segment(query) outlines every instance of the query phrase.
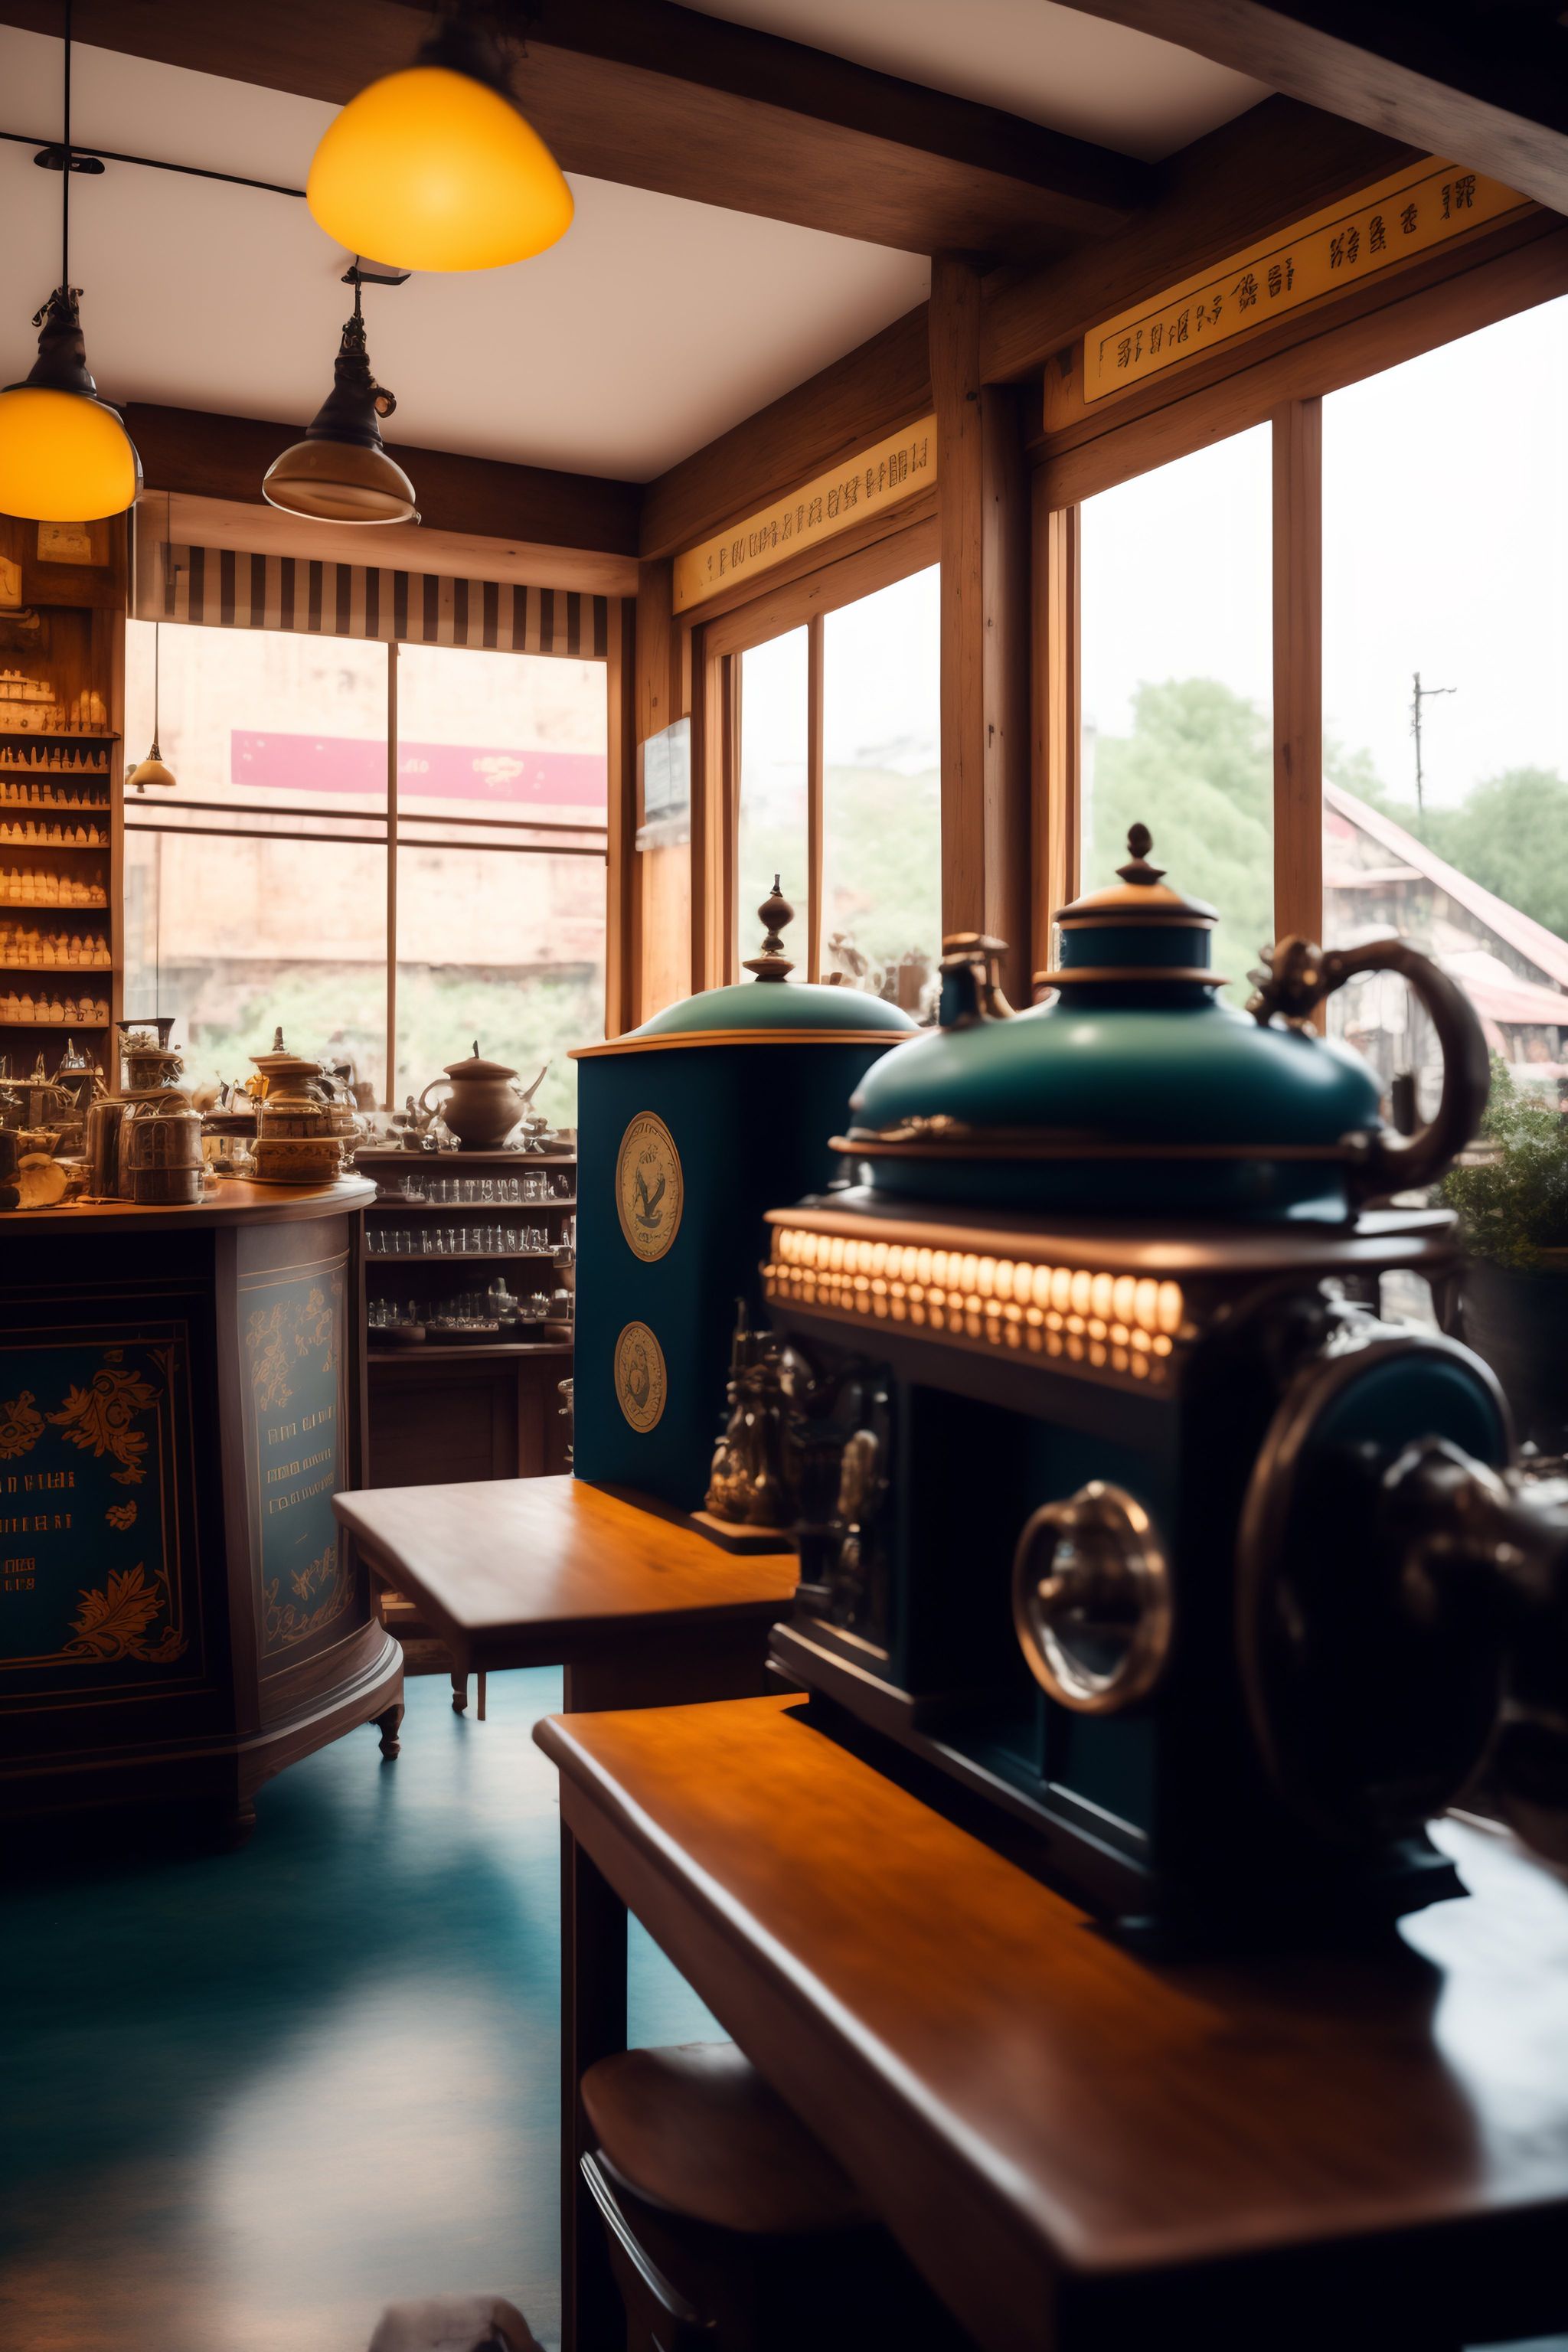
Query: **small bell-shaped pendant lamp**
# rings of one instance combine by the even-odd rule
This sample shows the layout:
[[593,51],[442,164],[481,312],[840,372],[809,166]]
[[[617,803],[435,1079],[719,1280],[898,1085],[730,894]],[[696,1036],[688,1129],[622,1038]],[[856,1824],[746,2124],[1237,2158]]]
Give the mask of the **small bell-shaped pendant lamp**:
[[359,268],[355,260],[353,313],[343,326],[332,391],[307,428],[304,439],[284,451],[270,466],[261,485],[264,498],[273,506],[310,519],[366,525],[419,520],[413,484],[383,445],[378,419],[395,412],[395,397],[374,380],[367,354]]
[[494,268],[531,257],[555,243],[572,224],[574,200],[555,159],[517,107],[510,89],[504,58],[481,19],[497,13],[491,0],[447,0],[443,21],[422,46],[412,67],[377,79],[350,101],[326,131],[313,158],[307,186],[309,207],[321,227],[349,250],[374,254],[401,268],[444,273]]
[[32,320],[39,331],[37,358],[26,378],[0,391],[0,512],[43,521],[80,521],[108,517],[130,508],[141,490],[141,464],[119,411],[100,398],[87,363],[78,307],[79,292],[69,281],[71,0],[65,2],[61,281]]
[[[163,751],[157,746],[157,695],[163,683],[163,621],[153,621],[153,748],[144,760],[140,760],[124,781],[138,793],[145,793],[149,785],[174,785],[179,779],[163,762]],[[163,551],[165,577],[169,565],[169,536],[174,530],[174,491],[169,491],[169,514],[164,524],[164,545]]]

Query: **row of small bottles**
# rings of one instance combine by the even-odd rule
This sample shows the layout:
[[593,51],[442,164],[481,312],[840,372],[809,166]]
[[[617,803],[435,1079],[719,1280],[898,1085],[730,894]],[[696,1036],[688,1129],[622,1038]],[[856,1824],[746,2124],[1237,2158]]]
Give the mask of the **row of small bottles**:
[[100,884],[84,882],[75,876],[12,867],[7,871],[0,868],[0,903],[101,908],[107,907],[107,895]]
[[81,934],[0,922],[0,964],[10,966],[22,965],[107,967],[111,961],[107,939],[100,934]]
[[89,793],[48,782],[0,781],[0,807],[43,807],[95,812],[106,812],[109,804],[106,796],[96,792]]
[[23,769],[42,773],[58,774],[67,773],[109,777],[108,761],[102,754],[73,746],[48,746],[31,744],[25,750],[14,748],[5,751],[1,764],[11,770]]
[[108,835],[96,825],[53,824],[29,817],[25,821],[0,819],[0,843],[32,847],[108,847]]
[[108,1000],[86,996],[64,998],[7,989],[0,993],[0,1022],[7,1025],[107,1025],[109,1015]]

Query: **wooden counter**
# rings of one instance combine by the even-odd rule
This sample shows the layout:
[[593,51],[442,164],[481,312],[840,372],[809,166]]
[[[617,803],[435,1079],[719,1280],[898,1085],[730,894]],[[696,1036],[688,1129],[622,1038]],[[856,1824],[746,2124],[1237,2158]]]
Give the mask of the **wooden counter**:
[[[563,2006],[579,2069],[625,2038],[625,1948],[615,1949],[611,1899],[626,1902],[781,2095],[837,2157],[951,2308],[991,2352],[1159,2345],[1452,2348],[1568,2326],[1568,1889],[1496,1834],[1446,1822],[1437,1831],[1473,1894],[1419,1913],[1367,1948],[1154,1965],[811,1726],[802,1702],[765,1699],[671,1710],[554,1717],[534,1736],[561,1769],[563,1834],[594,1937],[579,1938]],[[566,2283],[565,2352],[605,2341],[598,2232],[582,2228]]]
[[228,1179],[191,1209],[92,1202],[0,1215],[0,1813],[48,1812],[117,1803],[202,1806],[243,1833],[263,1780],[353,1725],[375,1719],[392,1754],[401,1711],[401,1652],[372,1615],[365,1578],[339,1540],[331,1496],[362,1476],[363,1429],[360,1215],[374,1187],[352,1177],[324,1187],[277,1187]]

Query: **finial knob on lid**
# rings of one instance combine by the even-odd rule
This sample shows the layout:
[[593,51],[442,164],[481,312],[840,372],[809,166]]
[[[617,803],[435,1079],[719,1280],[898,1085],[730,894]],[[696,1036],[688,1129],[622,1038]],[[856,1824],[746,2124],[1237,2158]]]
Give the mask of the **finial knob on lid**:
[[743,967],[761,982],[783,982],[795,968],[793,961],[784,954],[781,932],[794,919],[795,909],[782,895],[779,876],[775,874],[772,892],[757,909],[759,919],[764,926],[765,935],[760,954],[755,958],[746,961]]
[[1148,828],[1141,823],[1136,823],[1130,828],[1127,842],[1131,861],[1117,869],[1119,877],[1130,884],[1151,886],[1162,879],[1166,869],[1148,862],[1148,853],[1152,845],[1152,837]]

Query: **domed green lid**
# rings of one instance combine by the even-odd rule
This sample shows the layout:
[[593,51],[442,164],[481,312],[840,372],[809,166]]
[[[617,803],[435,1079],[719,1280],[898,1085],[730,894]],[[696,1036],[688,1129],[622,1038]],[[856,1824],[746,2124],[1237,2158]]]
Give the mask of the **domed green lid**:
[[1379,1126],[1377,1082],[1361,1057],[1299,1024],[1276,1025],[1262,997],[1250,1016],[1215,1002],[1221,977],[1209,965],[1215,909],[1165,887],[1146,829],[1136,826],[1119,885],[1079,898],[1058,915],[1060,967],[1036,976],[1051,999],[1015,1015],[999,990],[1000,941],[968,934],[945,940],[939,1028],[870,1066],[851,1101],[851,1123],[840,1148],[862,1162],[872,1189],[938,1199],[1023,1202],[1093,1213],[1121,1211],[1268,1215],[1342,1213],[1345,1171]]
[[781,934],[795,912],[782,894],[776,875],[772,894],[757,910],[766,932],[760,953],[744,964],[752,981],[699,992],[667,1007],[616,1042],[622,1047],[653,1037],[726,1032],[795,1039],[800,1032],[816,1031],[827,1037],[886,1033],[890,1038],[913,1031],[918,1024],[898,1006],[851,986],[795,982],[789,978],[795,967],[784,951]]

